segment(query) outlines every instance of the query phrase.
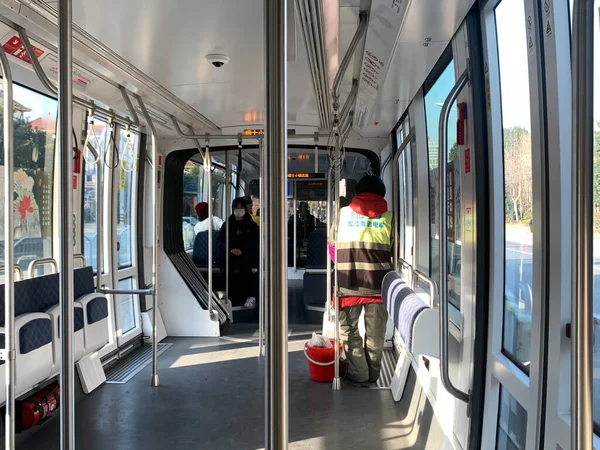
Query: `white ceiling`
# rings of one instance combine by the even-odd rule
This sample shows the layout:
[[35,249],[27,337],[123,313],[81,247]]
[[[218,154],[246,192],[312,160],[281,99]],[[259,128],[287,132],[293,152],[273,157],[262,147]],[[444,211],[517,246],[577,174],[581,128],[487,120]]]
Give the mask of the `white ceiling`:
[[[263,0],[102,0],[73,0],[73,20],[78,25],[222,128],[261,126],[264,119],[264,49]],[[388,71],[375,105],[371,123],[361,132],[364,137],[386,137],[420,87],[463,20],[475,0],[408,0],[410,4]],[[288,118],[291,126],[301,130],[301,126],[319,127],[319,117],[303,40],[297,28],[296,33],[297,58],[288,65]],[[339,60],[341,60],[356,29],[360,0],[339,0],[340,8]],[[207,53],[224,53],[230,57],[230,62],[218,70],[205,60]],[[354,64],[352,62],[342,85],[342,103],[349,91]],[[422,45],[425,38],[432,38],[428,48]],[[116,92],[115,101],[121,96]]]

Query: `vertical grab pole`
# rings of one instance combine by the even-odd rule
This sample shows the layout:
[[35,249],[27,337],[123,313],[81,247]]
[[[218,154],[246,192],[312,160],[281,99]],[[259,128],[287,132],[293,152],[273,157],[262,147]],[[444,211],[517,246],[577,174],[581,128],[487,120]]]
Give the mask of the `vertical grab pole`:
[[398,231],[399,223],[399,205],[398,201],[399,197],[399,173],[397,156],[399,156],[400,152],[392,158],[393,168],[392,166],[393,176],[392,191],[393,213],[393,221],[394,227],[393,232],[394,246],[393,250],[394,264],[395,271],[398,272],[400,267],[399,266],[399,235]]
[[138,103],[146,121],[146,125],[149,129],[151,133],[152,157],[152,166],[153,170],[152,175],[153,194],[152,199],[153,214],[152,223],[153,224],[152,281],[153,288],[152,293],[153,310],[152,317],[152,371],[151,386],[155,387],[159,386],[159,380],[157,362],[158,355],[157,351],[158,329],[157,325],[158,315],[158,245],[159,241],[158,232],[158,173],[159,168],[156,131],[152,119],[147,110],[141,97],[137,96]]
[[335,206],[334,217],[334,226],[336,227],[335,240],[335,259],[336,263],[334,267],[334,292],[335,298],[334,337],[334,371],[333,390],[341,390],[341,383],[339,369],[339,343],[340,339],[339,328],[339,306],[340,301],[338,275],[338,245],[337,241],[338,239],[337,228],[339,223],[340,205],[340,175],[342,168],[339,140],[335,138],[335,164],[336,162],[334,185]]
[[265,441],[267,450],[286,450],[288,445],[288,407],[287,294],[287,242],[286,215],[287,145],[287,35],[287,2],[279,0],[264,0],[265,23],[266,123],[266,145],[268,156],[268,182],[269,200],[268,223],[268,252],[267,273],[269,273],[269,300],[266,357],[266,408]]
[[265,232],[266,224],[264,193],[265,189],[264,174],[265,168],[264,159],[262,158],[263,150],[263,138],[261,137],[259,141],[260,173],[259,182],[260,207],[261,213],[259,218],[260,222],[259,273],[259,347],[258,356],[260,357],[264,355],[264,348],[263,344],[264,340],[264,321],[265,299],[265,290],[267,285],[265,278],[265,242],[266,236]]
[[58,141],[59,157],[58,161],[59,183],[59,206],[60,256],[59,290],[61,345],[61,367],[59,380],[61,389],[60,426],[60,449],[65,450],[75,449],[74,404],[74,374],[72,340],[74,327],[73,312],[74,293],[73,280],[72,210],[73,204],[72,178],[73,174],[72,125],[72,104],[73,100],[72,83],[72,0],[61,0],[58,5],[58,76],[59,80],[58,97]]
[[213,246],[213,214],[212,181],[212,159],[210,153],[209,136],[207,133],[206,137],[206,141],[204,157],[204,169],[208,176],[208,191],[207,195],[208,199],[208,233],[209,237],[208,246],[208,262],[209,260],[208,269],[208,305],[209,315],[212,319],[213,313],[213,266],[212,268],[213,260],[212,256]]
[[[103,160],[103,154],[104,146],[98,145],[97,151],[98,153],[96,160],[97,168],[97,183],[96,187],[97,205],[97,253],[96,257],[97,259],[96,263],[97,273],[97,285],[98,289],[103,287],[102,279],[103,273],[103,227],[104,223],[103,208],[103,171],[104,167]],[[89,113],[93,119],[93,110]],[[92,124],[92,132],[95,133],[95,132]],[[84,151],[88,151],[86,148]]]
[[15,450],[15,417],[16,413],[15,406],[15,332],[14,275],[15,271],[10,269],[14,266],[14,213],[13,196],[8,194],[14,191],[14,151],[13,88],[12,72],[4,50],[0,47],[0,64],[2,69],[4,102],[3,106],[4,146],[4,215],[5,219],[4,242],[4,265],[9,269],[5,271],[5,347],[4,351],[6,390],[5,421],[5,450]]
[[294,211],[293,232],[294,233],[293,240],[294,238],[293,247],[294,260],[293,264],[294,274],[297,270],[297,228],[298,218],[297,201],[295,197],[295,183],[294,185],[294,194],[293,207]]
[[573,233],[575,240],[573,247],[573,264],[572,323],[573,329],[571,345],[571,374],[572,380],[571,397],[572,431],[571,440],[573,450],[592,450],[593,422],[592,396],[593,392],[593,291],[594,270],[593,249],[593,131],[594,67],[593,63],[594,39],[594,13],[592,0],[576,0],[574,4],[573,19],[572,59],[573,181]]
[[447,251],[447,163],[448,142],[447,128],[451,106],[458,97],[461,91],[468,82],[468,69],[466,69],[458,79],[445,100],[440,114],[439,125],[439,146],[438,159],[439,181],[438,190],[440,199],[439,204],[439,237],[439,299],[440,321],[440,377],[444,388],[454,397],[468,404],[470,403],[470,393],[463,392],[453,385],[449,372],[448,329],[448,274]]
[[[332,222],[332,205],[333,203],[331,197],[332,192],[331,191],[332,184],[331,180],[332,174],[331,168],[328,168],[327,173],[327,207],[326,205],[327,213],[326,219],[327,223],[327,231],[328,237],[327,241],[331,243],[331,234],[330,234]],[[332,279],[331,281],[332,263],[331,259],[328,254],[327,259],[327,294],[326,309],[328,316],[328,324],[331,323],[332,317],[332,307],[331,303],[332,291]]]
[[[228,218],[228,209],[231,202],[231,167],[229,161],[229,153],[227,150],[225,153],[226,177],[226,184],[225,217]],[[225,299],[227,303],[229,300],[229,229],[229,225],[228,221],[225,222],[226,230],[226,251],[225,249],[226,259],[225,282],[226,282],[225,289]]]

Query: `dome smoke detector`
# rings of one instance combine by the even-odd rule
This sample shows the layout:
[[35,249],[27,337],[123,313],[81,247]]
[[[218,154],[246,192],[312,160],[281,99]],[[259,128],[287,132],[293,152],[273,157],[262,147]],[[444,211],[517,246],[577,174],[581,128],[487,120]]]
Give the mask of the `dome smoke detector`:
[[213,65],[214,67],[219,68],[223,66],[228,63],[230,59],[227,55],[219,54],[207,54],[206,57],[207,61]]

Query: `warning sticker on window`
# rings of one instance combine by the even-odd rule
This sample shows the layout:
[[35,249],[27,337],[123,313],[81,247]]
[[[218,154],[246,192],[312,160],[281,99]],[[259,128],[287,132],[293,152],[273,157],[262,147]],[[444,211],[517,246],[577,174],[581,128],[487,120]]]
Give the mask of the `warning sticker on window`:
[[[27,63],[32,64],[26,52],[21,40],[18,36],[12,36],[3,46],[3,48],[6,53]],[[44,54],[44,51],[34,46],[32,46],[35,55],[38,58]]]

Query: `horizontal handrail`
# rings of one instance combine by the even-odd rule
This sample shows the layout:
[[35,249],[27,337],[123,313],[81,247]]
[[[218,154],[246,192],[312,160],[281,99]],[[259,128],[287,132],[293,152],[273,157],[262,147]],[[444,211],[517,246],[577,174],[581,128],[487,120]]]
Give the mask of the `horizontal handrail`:
[[117,289],[97,288],[96,292],[104,294],[133,294],[146,295],[150,295],[154,293],[154,287],[144,289]]
[[368,12],[361,12],[359,18],[359,25],[352,39],[348,49],[344,56],[334,79],[332,90],[333,108],[335,112],[339,109],[340,87],[347,69],[359,43],[365,35],[368,28]]
[[[42,67],[30,41],[27,32],[23,27],[19,27],[17,31],[21,40],[26,53],[32,64],[34,71],[46,89],[48,89],[53,95],[58,95],[58,89],[48,77]],[[125,126],[130,126],[139,127],[139,122],[135,122],[129,118],[125,119],[115,114],[115,112],[108,110],[97,105],[93,102],[73,95],[73,103],[85,108],[93,110],[106,118],[112,118],[115,122]],[[126,104],[129,108],[131,101],[127,105],[127,100]]]
[[56,260],[52,258],[41,258],[43,259],[38,259],[33,261],[29,264],[27,272],[28,272],[28,278],[32,278],[34,274],[34,270],[39,266],[44,265],[51,265],[54,267],[55,273],[58,273],[58,264]]
[[412,281],[412,288],[414,292],[416,285],[416,280],[420,279],[428,284],[430,291],[430,307],[435,308],[439,306],[438,290],[437,285],[432,279],[417,269],[412,271],[413,276]]
[[[22,280],[24,279],[23,275],[23,271],[21,267],[20,266],[15,264],[13,269],[16,275],[17,274],[19,278],[20,279],[15,281],[18,281]],[[4,272],[5,271],[5,267],[4,265],[0,265],[0,272]]]

